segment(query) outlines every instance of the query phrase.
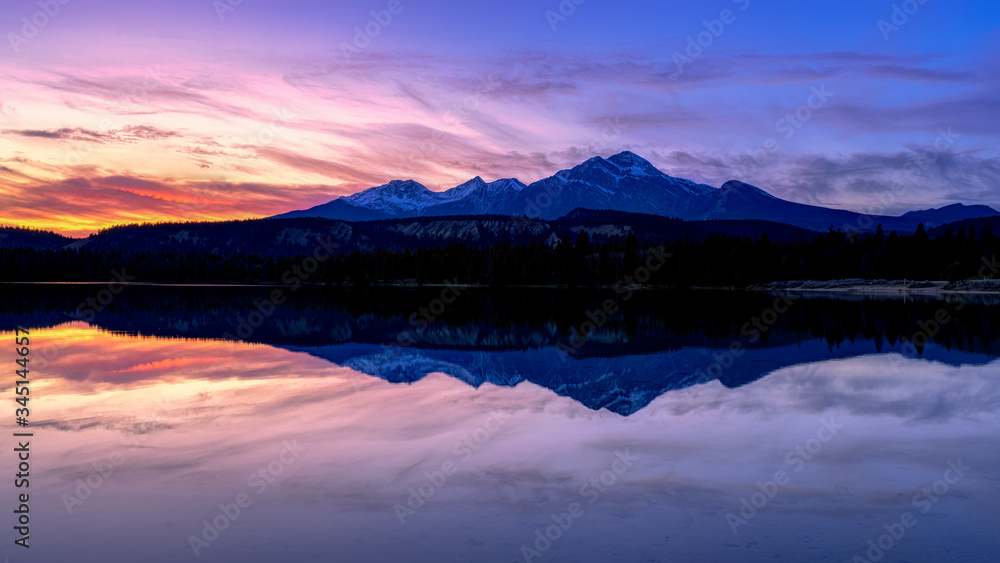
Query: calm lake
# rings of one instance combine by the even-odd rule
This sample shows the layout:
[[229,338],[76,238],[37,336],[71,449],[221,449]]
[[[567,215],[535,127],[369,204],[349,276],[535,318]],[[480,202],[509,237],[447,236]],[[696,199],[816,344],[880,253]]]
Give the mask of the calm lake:
[[[948,298],[722,292],[634,292],[534,289],[491,291],[464,288],[380,289],[147,287],[5,285],[0,312],[0,339],[10,344],[6,363],[14,365],[14,330],[28,328],[31,342],[31,550],[14,545],[13,516],[7,513],[8,542],[0,554],[16,561],[424,562],[995,561],[1000,550],[1000,360],[1000,296]],[[16,472],[13,431],[6,432],[0,462],[9,478]],[[2,492],[8,507],[21,492],[8,477]],[[14,428],[13,378],[7,381],[9,429]]]

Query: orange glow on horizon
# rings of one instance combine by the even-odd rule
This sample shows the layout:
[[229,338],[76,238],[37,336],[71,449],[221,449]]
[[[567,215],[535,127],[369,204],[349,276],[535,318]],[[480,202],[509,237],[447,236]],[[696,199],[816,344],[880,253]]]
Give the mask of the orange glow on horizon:
[[154,216],[140,217],[136,216],[114,220],[80,220],[68,217],[61,218],[61,222],[54,221],[57,217],[50,219],[35,219],[21,220],[0,218],[0,226],[12,226],[50,231],[60,235],[76,239],[84,239],[103,230],[119,226],[135,224],[159,224],[197,222],[220,222],[236,220],[244,220],[262,218],[258,215],[252,216],[235,214],[231,216],[212,215],[193,219],[189,217],[175,216]]

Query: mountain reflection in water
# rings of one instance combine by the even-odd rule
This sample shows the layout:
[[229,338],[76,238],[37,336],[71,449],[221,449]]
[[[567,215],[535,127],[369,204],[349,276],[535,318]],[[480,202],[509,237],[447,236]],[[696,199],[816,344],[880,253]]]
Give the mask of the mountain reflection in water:
[[[105,306],[86,301],[104,288],[96,285],[21,285],[0,311],[0,330],[12,330],[14,326],[50,327],[81,318],[112,333],[185,339],[238,340],[301,352],[394,383],[413,383],[433,373],[443,373],[476,387],[486,383],[512,387],[526,380],[596,410],[605,409],[628,417],[666,392],[716,380],[730,389],[743,386],[785,367],[882,353],[955,365],[988,365],[1000,352],[1000,328],[996,324],[1000,297],[970,295],[953,302],[925,297],[868,297],[851,294],[787,295],[726,291],[636,292],[627,298],[610,290],[536,289],[506,290],[462,289],[450,305],[439,301],[443,288],[383,289],[192,287],[129,286]],[[281,293],[280,305],[270,300],[276,290]],[[126,377],[143,377],[140,371]]]

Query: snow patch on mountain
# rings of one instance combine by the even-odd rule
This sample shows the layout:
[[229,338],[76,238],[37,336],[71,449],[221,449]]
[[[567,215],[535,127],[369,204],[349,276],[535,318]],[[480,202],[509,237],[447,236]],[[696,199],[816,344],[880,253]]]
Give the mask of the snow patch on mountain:
[[344,201],[358,207],[395,214],[404,211],[414,211],[441,201],[441,194],[433,192],[421,184],[412,180],[395,180],[387,184],[369,189],[354,195],[340,198]]

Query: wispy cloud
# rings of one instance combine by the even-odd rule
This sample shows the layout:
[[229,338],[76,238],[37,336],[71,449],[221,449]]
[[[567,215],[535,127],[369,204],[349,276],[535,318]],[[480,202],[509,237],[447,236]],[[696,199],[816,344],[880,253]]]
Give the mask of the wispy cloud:
[[[924,146],[914,145],[905,150],[893,152],[871,152],[836,155],[807,154],[772,160],[754,168],[751,177],[744,179],[782,198],[817,205],[846,208],[866,212],[876,205],[883,214],[897,214],[912,210],[953,203],[982,204],[1000,209],[1000,196],[996,188],[1000,183],[1000,157],[985,151],[937,151],[933,145]],[[695,153],[676,151],[658,155],[654,160],[673,174],[700,179],[714,185],[720,185],[729,179],[734,179],[733,172],[746,169],[740,154]]]
[[144,125],[131,125],[120,129],[101,132],[80,128],[70,128],[66,127],[58,129],[40,130],[27,129],[23,130],[4,130],[3,134],[25,137],[60,140],[119,143],[128,143],[146,140],[159,140],[179,136],[176,132],[162,130],[158,128]]

